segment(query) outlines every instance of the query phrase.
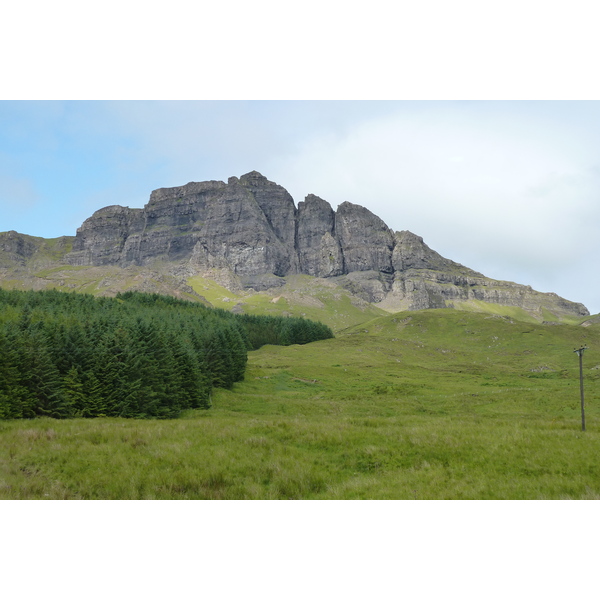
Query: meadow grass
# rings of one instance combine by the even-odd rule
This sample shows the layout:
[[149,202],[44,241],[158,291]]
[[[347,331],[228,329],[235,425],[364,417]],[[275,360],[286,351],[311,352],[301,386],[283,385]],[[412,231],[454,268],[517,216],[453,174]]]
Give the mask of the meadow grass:
[[[597,326],[541,325],[505,317],[446,310],[401,313],[376,319],[348,329],[333,339],[302,346],[267,346],[250,354],[246,378],[229,390],[216,390],[210,411],[189,411],[174,421],[110,419],[0,421],[0,498],[98,499],[600,499],[600,417],[598,385],[600,374],[600,330]],[[586,342],[590,349],[584,357],[587,431],[581,432],[578,360],[572,349]]]

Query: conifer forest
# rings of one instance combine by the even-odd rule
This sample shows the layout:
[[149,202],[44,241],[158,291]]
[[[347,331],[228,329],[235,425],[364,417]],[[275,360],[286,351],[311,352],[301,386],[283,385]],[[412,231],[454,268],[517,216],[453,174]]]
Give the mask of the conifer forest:
[[212,387],[229,388],[244,377],[248,352],[267,344],[284,345],[299,344],[334,337],[329,327],[303,318],[239,315],[166,296],[129,292],[110,298],[54,291],[0,291],[0,419],[32,418],[42,416],[56,418],[113,416],[139,418],[175,418],[185,409],[210,408]]

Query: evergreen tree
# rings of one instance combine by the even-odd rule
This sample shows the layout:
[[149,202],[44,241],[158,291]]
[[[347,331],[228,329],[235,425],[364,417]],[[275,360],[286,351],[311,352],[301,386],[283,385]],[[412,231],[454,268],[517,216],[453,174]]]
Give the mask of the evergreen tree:
[[71,416],[72,408],[66,401],[62,392],[60,375],[52,360],[46,344],[45,336],[40,329],[31,330],[25,343],[26,355],[26,367],[23,371],[23,383],[35,400],[34,410],[36,415],[58,418],[66,418]]
[[71,412],[75,416],[84,416],[84,412],[87,407],[87,400],[84,386],[78,371],[76,367],[73,365],[64,378],[62,387],[65,405]]
[[86,418],[106,416],[108,412],[106,402],[103,396],[103,390],[102,385],[94,372],[89,372],[84,381],[83,396],[83,403],[81,411],[81,416]]
[[27,391],[20,383],[20,379],[17,353],[10,343],[6,335],[0,329],[0,419],[12,419],[24,417],[23,408],[26,403],[27,395]]

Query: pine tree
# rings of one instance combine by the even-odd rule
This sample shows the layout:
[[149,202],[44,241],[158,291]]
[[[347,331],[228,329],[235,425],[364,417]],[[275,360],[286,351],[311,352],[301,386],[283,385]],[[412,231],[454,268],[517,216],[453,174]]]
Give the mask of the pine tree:
[[65,404],[73,415],[74,416],[84,416],[84,412],[87,407],[87,402],[83,384],[77,368],[74,365],[63,379],[62,390]]
[[13,419],[23,417],[23,406],[27,397],[27,390],[20,383],[20,378],[17,353],[2,330],[0,330],[0,419]]
[[66,418],[71,416],[72,408],[66,401],[62,393],[61,380],[58,370],[51,359],[43,332],[39,329],[33,329],[29,334],[26,344],[26,367],[24,371],[24,385],[35,399],[35,405],[34,410],[37,415],[58,418]]
[[81,416],[86,418],[106,416],[108,412],[106,403],[103,397],[103,392],[101,383],[93,372],[88,372],[84,384],[84,395]]

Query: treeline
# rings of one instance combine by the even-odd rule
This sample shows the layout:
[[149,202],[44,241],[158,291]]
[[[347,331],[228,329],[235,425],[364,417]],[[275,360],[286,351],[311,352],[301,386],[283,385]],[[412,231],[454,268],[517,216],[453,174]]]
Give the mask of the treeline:
[[248,352],[267,344],[287,345],[300,344],[333,337],[331,330],[322,324],[299,318],[238,315],[165,296],[128,292],[113,298],[99,298],[89,295],[52,291],[28,292],[0,290],[0,419],[10,419],[43,416],[58,418],[111,416],[143,418],[173,418],[188,408],[210,408],[212,387],[229,387],[244,377]]

